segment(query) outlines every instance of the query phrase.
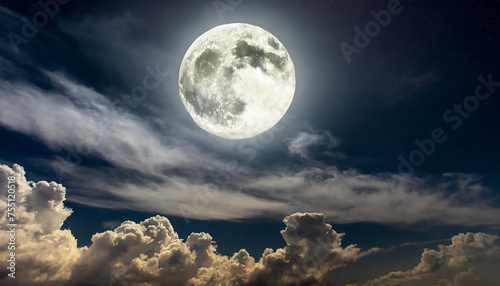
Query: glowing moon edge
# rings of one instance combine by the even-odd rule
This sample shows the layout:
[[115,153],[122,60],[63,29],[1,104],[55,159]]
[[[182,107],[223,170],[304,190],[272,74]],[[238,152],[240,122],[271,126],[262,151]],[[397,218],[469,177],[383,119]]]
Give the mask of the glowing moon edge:
[[191,44],[182,61],[179,73],[179,93],[185,108],[199,127],[212,134],[227,139],[243,139],[253,137],[270,129],[282,118],[290,106],[294,96],[296,83],[295,76],[295,68],[288,52],[282,43],[272,34],[257,26],[241,23],[234,23],[215,27],[201,35]]

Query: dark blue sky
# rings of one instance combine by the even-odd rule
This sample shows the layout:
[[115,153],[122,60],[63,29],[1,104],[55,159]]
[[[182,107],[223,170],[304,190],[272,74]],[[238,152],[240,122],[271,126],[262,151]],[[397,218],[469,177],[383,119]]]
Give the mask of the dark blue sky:
[[[401,1],[386,26],[379,29],[363,48],[356,44],[357,27],[365,31],[365,25],[375,19],[371,13],[387,9],[389,1],[238,1],[226,11],[218,11],[211,1],[73,1],[64,5],[31,37],[25,37],[22,18],[31,19],[42,8],[34,1],[1,1],[0,6],[0,105],[0,163],[12,166],[15,162],[26,169],[28,181],[55,181],[66,186],[67,205],[74,211],[62,227],[71,229],[81,245],[89,245],[92,234],[113,228],[125,220],[141,221],[156,214],[167,216],[181,237],[185,238],[192,232],[207,232],[213,236],[221,253],[228,256],[244,247],[257,259],[267,247],[276,249],[285,245],[280,232],[284,227],[281,219],[294,212],[322,212],[337,232],[346,232],[344,244],[356,243],[363,249],[375,247],[387,248],[409,242],[431,242],[425,244],[398,249],[391,253],[385,267],[366,258],[375,271],[359,279],[370,279],[391,270],[388,265],[403,265],[404,270],[417,264],[422,250],[458,233],[467,231],[499,234],[500,112],[499,1]],[[295,65],[297,83],[294,101],[278,127],[254,138],[242,140],[225,140],[206,133],[195,124],[184,109],[178,93],[179,66],[188,47],[202,33],[218,25],[240,21],[259,26],[275,35],[287,49]],[[121,98],[132,91],[152,69],[169,75],[161,77],[159,87],[149,92],[144,100],[128,105]],[[401,157],[413,169],[411,173],[400,173]],[[358,51],[347,57],[341,48],[344,43]],[[429,143],[435,131],[446,141]],[[482,85],[481,94],[489,92],[489,98],[478,99],[477,87]],[[13,33],[26,40],[13,45]],[[210,202],[200,208],[200,193]],[[345,271],[347,276],[357,271],[355,265]],[[428,154],[417,145],[416,140],[427,146]],[[216,189],[214,198],[203,192]],[[396,260],[398,253],[409,259]]]

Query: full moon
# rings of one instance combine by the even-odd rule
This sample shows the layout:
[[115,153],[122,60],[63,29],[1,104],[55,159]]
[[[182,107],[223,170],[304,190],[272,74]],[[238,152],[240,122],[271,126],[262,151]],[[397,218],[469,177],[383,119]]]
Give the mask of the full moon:
[[253,137],[273,127],[284,115],[292,102],[295,90],[295,71],[293,63],[288,52],[280,41],[270,33],[259,27],[241,23],[235,23],[215,27],[197,38],[188,49],[182,61],[179,76],[179,84],[180,96],[186,109],[196,123],[207,132],[226,139],[241,139]]

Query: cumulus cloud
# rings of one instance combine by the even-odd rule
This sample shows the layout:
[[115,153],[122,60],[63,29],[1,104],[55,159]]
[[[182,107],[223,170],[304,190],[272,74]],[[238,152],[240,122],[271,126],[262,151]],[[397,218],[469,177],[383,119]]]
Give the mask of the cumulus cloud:
[[[72,265],[79,259],[82,249],[77,248],[77,241],[70,231],[60,229],[65,219],[73,212],[64,206],[65,194],[65,188],[58,184],[45,182],[31,183],[26,180],[23,168],[15,164],[12,168],[0,164],[0,194],[3,198],[7,198],[8,177],[15,176],[16,202],[15,212],[16,218],[16,249],[8,249],[8,245],[10,234],[5,231],[0,232],[0,253],[2,257],[7,258],[12,250],[15,250],[17,263],[16,268],[17,275],[15,280],[7,276],[9,270],[4,267],[0,270],[2,275],[1,284],[6,285],[14,285],[39,284],[46,282],[63,281],[69,279]],[[7,226],[7,200],[0,200],[0,222],[3,226]]]
[[[374,248],[363,251],[355,245],[342,246],[343,233],[337,233],[325,220],[325,215],[320,213],[296,213],[283,219],[286,228],[280,232],[287,246],[275,250],[267,248],[257,261],[244,248],[230,256],[220,255],[212,237],[206,233],[191,233],[184,242],[175,231],[167,218],[160,216],[155,216],[140,222],[125,221],[114,229],[93,235],[91,245],[87,247],[77,247],[76,239],[70,230],[60,230],[61,225],[72,211],[64,207],[65,187],[53,182],[28,182],[22,167],[0,165],[0,186],[2,196],[6,196],[8,176],[15,176],[17,196],[17,239],[23,242],[16,245],[17,277],[15,282],[24,285],[133,285],[324,285],[327,273],[365,256],[382,250]],[[413,281],[427,281],[428,276],[446,269],[454,270],[461,281],[490,281],[477,274],[478,263],[499,263],[500,247],[496,242],[499,237],[482,233],[466,233],[453,237],[451,245],[440,246],[438,250],[425,250],[420,264],[412,270],[392,273],[366,283],[365,285],[412,285]],[[0,235],[0,255],[7,257],[9,252],[6,247],[8,239],[7,233],[3,231]],[[0,202],[0,223],[7,224],[6,217],[7,206],[5,202]],[[1,285],[14,285],[12,279],[2,275]],[[435,275],[433,281],[448,286],[441,276]],[[1,270],[2,274],[7,274],[6,270]]]
[[[491,235],[483,233],[463,233],[453,237],[451,241],[451,245],[440,245],[438,250],[430,249],[425,249],[421,258],[421,262],[414,268],[410,270],[393,272],[362,284],[365,286],[376,286],[383,285],[388,286],[409,285],[444,285],[448,286],[453,285],[498,285],[500,280],[490,273],[490,277],[485,277],[477,272],[474,267],[481,263],[497,265],[500,263],[500,246],[498,243],[498,236]],[[451,280],[441,277],[452,276]],[[360,285],[355,283],[353,286]]]
[[[335,232],[329,224],[325,222],[325,215],[317,213],[298,213],[288,216],[284,220],[286,227],[282,234],[287,246],[274,250],[268,248],[257,262],[243,249],[229,257],[217,254],[215,242],[208,233],[191,233],[184,242],[174,230],[167,218],[160,216],[155,216],[138,223],[126,221],[114,229],[93,235],[90,247],[77,247],[76,240],[69,230],[60,230],[61,225],[72,212],[63,205],[65,198],[65,188],[58,184],[44,182],[30,183],[26,180],[24,170],[18,164],[11,167],[0,165],[0,175],[1,193],[6,197],[8,176],[16,176],[18,228],[16,229],[19,241],[17,261],[17,272],[23,274],[17,276],[16,282],[24,285],[37,284],[107,285],[124,281],[131,285],[238,285],[294,285],[298,282],[307,281],[311,284],[321,282],[325,273],[367,254],[354,245],[341,246],[343,234]],[[1,255],[7,257],[7,235],[5,231],[1,235]],[[1,210],[1,223],[6,224],[7,205],[2,201]],[[4,274],[2,283],[13,283]]]

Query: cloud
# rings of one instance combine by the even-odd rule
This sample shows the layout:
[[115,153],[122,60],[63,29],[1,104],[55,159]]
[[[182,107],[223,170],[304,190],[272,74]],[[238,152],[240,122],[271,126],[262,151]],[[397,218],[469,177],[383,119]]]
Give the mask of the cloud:
[[[481,184],[480,177],[468,174],[458,174],[423,178],[410,175],[382,174],[364,174],[355,169],[341,170],[334,167],[309,167],[296,172],[265,170],[256,173],[246,170],[236,172],[220,170],[211,172],[211,181],[201,182],[174,175],[165,176],[159,181],[138,180],[135,176],[131,182],[116,175],[112,168],[96,170],[81,168],[70,177],[72,189],[70,200],[95,207],[141,211],[152,211],[165,215],[173,215],[193,219],[212,219],[235,220],[265,216],[269,217],[282,217],[295,212],[323,212],[328,220],[340,223],[367,222],[410,225],[425,222],[440,225],[465,225],[469,226],[486,225],[496,226],[500,224],[500,210],[495,205],[495,197],[491,197],[491,190]],[[93,178],[91,185],[82,178]]]
[[[361,285],[368,286],[376,286],[383,285],[387,286],[408,285],[465,285],[498,285],[500,279],[494,279],[485,277],[478,274],[474,266],[491,263],[497,265],[500,261],[500,246],[498,242],[499,237],[483,233],[462,233],[452,237],[450,245],[440,245],[439,250],[429,249],[425,249],[422,255],[420,263],[414,268],[410,270],[393,272],[373,280],[368,281]],[[454,276],[451,282],[442,276]],[[495,277],[495,273],[489,273],[489,277]],[[360,285],[355,283],[353,286]]]
[[[153,174],[172,167],[181,168],[199,165],[217,167],[217,160],[208,157],[191,144],[187,144],[181,139],[172,138],[164,141],[148,122],[131,112],[131,108],[125,104],[125,100],[119,100],[118,104],[92,89],[78,84],[59,74],[46,72],[47,76],[63,91],[50,92],[29,84],[1,81],[0,95],[0,124],[14,131],[35,136],[51,148],[57,150],[65,150],[71,157],[72,161],[79,162],[83,156],[97,156],[109,162],[113,165],[147,174]],[[160,67],[150,67],[148,72],[156,73],[155,69]]]
[[388,101],[389,105],[400,101],[415,93],[417,91],[424,89],[430,85],[434,83],[439,79],[435,72],[431,71],[423,72],[423,73],[407,75],[402,76],[390,86],[389,95],[390,97]]
[[435,72],[426,72],[416,75],[407,75],[403,76],[397,81],[396,86],[410,86],[413,90],[417,90],[423,88],[436,81],[438,78]]
[[[244,285],[284,285],[302,281],[318,282],[322,280],[325,273],[367,254],[354,245],[342,247],[341,243],[343,235],[334,231],[330,225],[326,223],[324,215],[317,213],[298,213],[288,216],[284,220],[286,227],[281,233],[288,246],[276,250],[266,249],[260,260],[256,261],[243,249],[231,257],[224,256],[217,253],[215,243],[208,233],[192,233],[184,242],[174,230],[167,218],[160,216],[155,216],[138,223],[126,221],[114,229],[93,235],[90,247],[77,248],[75,239],[69,230],[60,230],[61,225],[72,212],[63,205],[65,198],[65,188],[58,184],[44,182],[30,183],[26,180],[24,170],[18,164],[11,167],[0,165],[1,194],[6,196],[8,176],[16,176],[17,225],[16,234],[19,241],[16,259],[18,275],[15,282],[25,285],[36,285],[45,283],[77,285],[106,285],[122,280],[132,285],[234,285],[237,281]],[[7,257],[8,234],[4,231],[1,235],[1,255]],[[3,201],[1,207],[1,223],[6,224],[7,205]],[[1,283],[9,284],[11,280],[4,274]]]
[[309,149],[314,146],[321,145],[331,149],[339,146],[341,142],[339,138],[333,136],[328,132],[321,134],[316,134],[305,132],[299,132],[295,138],[290,139],[287,143],[289,152],[293,155],[296,154],[306,158],[309,157]]
[[[67,154],[72,162],[57,156],[55,160],[42,160],[40,164],[54,170],[59,179],[63,178],[73,190],[67,200],[97,207],[155,211],[160,214],[181,216],[186,218],[235,220],[265,216],[281,217],[296,212],[323,212],[329,220],[343,223],[354,222],[373,222],[393,224],[411,224],[425,221],[456,225],[500,225],[500,210],[495,205],[495,199],[477,177],[469,174],[447,174],[443,176],[424,178],[407,175],[366,174],[354,169],[343,170],[322,165],[313,159],[304,161],[297,170],[278,162],[270,167],[261,165],[256,157],[263,143],[258,148],[250,140],[248,145],[228,145],[216,147],[218,141],[204,142],[187,135],[186,129],[175,122],[163,122],[172,129],[166,134],[159,133],[151,121],[141,117],[125,104],[117,105],[105,95],[93,89],[77,83],[60,74],[44,71],[54,88],[49,90],[24,82],[16,83],[0,81],[0,124],[11,130],[35,137],[59,154]],[[321,133],[300,132],[297,136],[287,142],[290,153],[302,157],[314,157],[312,151],[335,148],[340,144],[340,140],[327,132]],[[98,157],[112,166],[87,168],[79,164],[84,157]],[[245,162],[247,153],[255,155]]]
[[[89,247],[77,247],[76,239],[69,230],[60,230],[62,224],[72,211],[64,207],[65,189],[61,184],[43,182],[27,182],[23,167],[14,164],[12,168],[0,164],[0,195],[5,197],[7,193],[7,181],[9,176],[16,176],[16,214],[17,220],[16,237],[20,243],[16,244],[16,283],[27,285],[138,285],[323,285],[328,272],[353,262],[364,256],[379,252],[383,249],[374,248],[363,251],[355,245],[342,246],[343,233],[337,233],[325,220],[325,215],[320,213],[297,213],[287,216],[283,221],[287,227],[281,233],[286,245],[282,248],[265,250],[259,260],[255,260],[246,250],[242,249],[230,256],[217,254],[217,246],[208,233],[191,233],[185,241],[178,236],[167,218],[158,215],[140,222],[125,221],[114,229],[94,234]],[[500,263],[500,247],[497,243],[498,237],[483,233],[468,233],[454,236],[450,245],[441,245],[438,250],[425,249],[420,263],[414,269],[392,273],[367,282],[363,285],[412,285],[413,281],[433,281],[442,285],[448,285],[439,273],[445,270],[455,273],[460,281],[493,281],[482,273],[481,263]],[[7,258],[9,251],[6,247],[9,235],[4,231],[0,236],[0,255]],[[4,200],[0,204],[0,223],[6,224],[7,205]],[[4,275],[0,282],[4,285],[12,285],[12,279]]]
[[451,177],[450,176],[421,178],[409,175],[389,174],[363,174],[356,170],[340,170],[334,167],[307,168],[294,174],[284,172],[260,177],[242,187],[249,193],[261,195],[272,201],[285,202],[294,207],[294,211],[321,211],[332,221],[347,223],[362,221],[397,224],[410,224],[426,221],[440,224],[461,225],[498,225],[500,221],[500,210],[493,205],[488,199],[490,190],[481,185],[479,176],[463,174]]
[[[16,202],[15,212],[16,218],[16,242],[15,249],[7,249],[10,234],[5,231],[0,232],[0,252],[3,257],[8,257],[11,251],[16,251],[16,281],[6,275],[10,272],[4,267],[0,271],[2,275],[1,285],[39,284],[48,281],[63,281],[69,279],[72,265],[79,259],[82,249],[77,248],[77,240],[69,230],[59,230],[65,219],[71,215],[71,210],[64,207],[65,193],[65,188],[53,182],[49,183],[43,181],[36,183],[30,183],[26,180],[24,169],[16,164],[11,168],[0,164],[0,194],[3,198],[7,198],[8,177],[15,176]],[[0,224],[7,226],[7,201],[3,199],[0,203]]]
[[114,229],[121,224],[121,221],[117,220],[108,220],[110,221],[106,221],[102,222],[102,226],[106,229]]

